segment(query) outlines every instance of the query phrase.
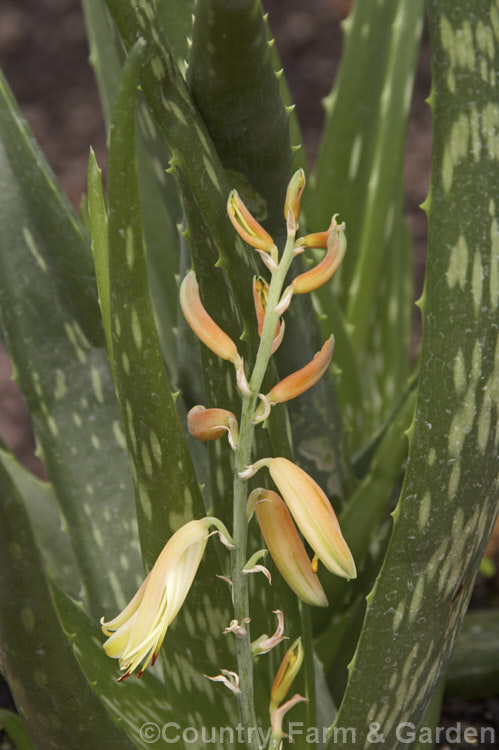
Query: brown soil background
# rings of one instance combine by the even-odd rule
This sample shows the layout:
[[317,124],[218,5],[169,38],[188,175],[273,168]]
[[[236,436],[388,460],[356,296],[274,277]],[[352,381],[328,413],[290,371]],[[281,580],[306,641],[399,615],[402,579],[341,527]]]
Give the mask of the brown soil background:
[[[0,7],[0,64],[32,129],[73,206],[77,208],[85,188],[88,148],[92,145],[102,166],[106,160],[105,131],[92,71],[88,63],[88,48],[79,0],[2,0]],[[342,44],[341,19],[347,15],[352,0],[264,0],[301,123],[308,157],[312,164],[316,156],[324,115],[321,101],[330,91],[340,57]],[[430,91],[430,58],[428,38],[425,31],[418,67],[407,141],[406,177],[406,207],[413,231],[415,285],[416,299],[422,289],[426,241],[426,219],[419,207],[428,192],[431,151],[431,112],[425,101]],[[33,453],[34,447],[29,418],[17,387],[12,382],[8,356],[0,345],[0,436],[29,468],[43,477],[43,468]],[[498,702],[469,702],[446,702],[445,724],[453,724],[464,719],[473,726],[482,723],[499,724]],[[497,598],[497,583],[485,594]],[[415,312],[416,342],[419,335],[419,318]],[[0,731],[0,748],[8,747],[2,737]]]

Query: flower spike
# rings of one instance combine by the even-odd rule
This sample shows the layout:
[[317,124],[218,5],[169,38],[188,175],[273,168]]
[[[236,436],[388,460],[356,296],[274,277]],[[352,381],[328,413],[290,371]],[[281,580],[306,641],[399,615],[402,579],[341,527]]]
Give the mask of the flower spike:
[[215,440],[221,437],[227,432],[232,446],[237,446],[238,436],[238,425],[236,417],[233,413],[227,410],[219,408],[213,408],[207,409],[201,405],[196,405],[189,410],[187,417],[187,424],[189,433],[198,440],[203,441],[210,441]]
[[254,489],[248,500],[249,511],[255,510],[259,526],[274,563],[286,582],[298,597],[307,604],[314,606],[325,607],[328,603],[327,599],[317,575],[313,572],[311,562],[289,512],[280,496],[275,492],[265,489]]
[[118,616],[107,622],[101,619],[101,627],[105,635],[109,636],[104,644],[104,650],[108,656],[119,659],[120,668],[124,673],[120,680],[126,679],[140,665],[139,677],[151,661],[154,663],[169,626],[179,612],[189,591],[206,547],[210,527],[214,526],[230,539],[228,532],[221,522],[211,516],[200,520],[190,521],[180,528],[170,539],[160,554],[154,566],[135,596]]
[[[295,294],[301,294],[313,291],[323,285],[333,276],[340,264],[344,256],[346,249],[346,237],[344,231],[344,224],[336,225],[334,216],[333,219],[333,224],[328,233],[320,233],[317,235],[309,235],[309,247],[319,247],[323,246],[323,239],[322,235],[328,235],[327,242],[327,253],[319,264],[294,279],[293,286]],[[308,237],[299,239],[300,244],[304,244]],[[316,242],[321,244],[313,244]]]
[[187,322],[198,338],[212,351],[218,356],[225,360],[231,361],[237,369],[240,365],[241,359],[234,342],[215,322],[208,313],[201,302],[198,285],[194,271],[190,271],[183,280],[180,289],[180,304]]
[[275,262],[277,250],[271,236],[266,231],[256,220],[244,204],[236,190],[232,190],[229,195],[227,205],[227,212],[230,220],[236,230],[243,240],[256,249],[270,254]]
[[315,385],[327,370],[329,366],[333,352],[334,346],[334,338],[332,335],[325,343],[321,349],[306,366],[288,376],[275,385],[266,396],[267,401],[271,404],[281,403],[297,397]]
[[261,459],[258,464],[265,462],[297,525],[318,558],[329,571],[341,577],[352,579],[356,577],[355,563],[347,544],[342,535],[336,515],[326,495],[316,482],[304,471],[286,458],[275,458]]

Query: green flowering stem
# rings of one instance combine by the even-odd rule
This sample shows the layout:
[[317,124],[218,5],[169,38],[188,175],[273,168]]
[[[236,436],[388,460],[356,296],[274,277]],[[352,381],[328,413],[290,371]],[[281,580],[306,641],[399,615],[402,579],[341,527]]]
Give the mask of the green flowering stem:
[[[294,234],[288,236],[282,257],[271,278],[261,339],[254,367],[249,383],[250,395],[243,396],[240,423],[239,443],[235,456],[233,536],[235,548],[232,554],[232,568],[231,572],[233,585],[234,617],[241,623],[250,616],[249,609],[248,578],[243,572],[247,559],[247,522],[246,515],[247,493],[247,482],[239,477],[239,473],[244,471],[250,463],[255,425],[253,421],[257,404],[258,395],[269,363],[272,345],[279,316],[275,309],[280,300],[286,276],[294,257]],[[238,696],[240,718],[244,728],[257,727],[254,705],[253,688],[253,670],[251,650],[250,631],[248,626],[246,635],[242,638],[236,638],[236,648],[241,692]],[[258,749],[259,745],[256,733],[247,737],[248,747]]]

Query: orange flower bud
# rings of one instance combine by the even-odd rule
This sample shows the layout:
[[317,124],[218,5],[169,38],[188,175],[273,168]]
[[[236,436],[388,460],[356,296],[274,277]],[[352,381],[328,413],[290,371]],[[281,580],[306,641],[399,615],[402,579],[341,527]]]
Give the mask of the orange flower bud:
[[190,271],[183,280],[180,289],[180,304],[187,322],[199,339],[212,351],[218,356],[225,360],[231,361],[237,369],[241,360],[235,344],[232,340],[214,321],[204,308],[200,298],[198,285],[194,271]]
[[274,250],[275,246],[271,237],[256,220],[249,211],[239,196],[237,190],[232,190],[229,195],[227,206],[227,212],[230,220],[236,230],[243,240],[253,247],[264,252],[270,253]]
[[288,220],[288,216],[290,209],[297,225],[300,213],[300,203],[306,180],[304,171],[300,168],[293,175],[288,185],[284,208],[284,217],[287,222]]
[[207,409],[201,405],[195,405],[188,413],[187,418],[188,432],[195,438],[201,441],[210,441],[215,440],[223,436],[226,432],[230,432],[234,439],[234,432],[237,441],[237,420],[234,414],[227,410],[219,408],[213,408]]
[[304,656],[304,650],[302,645],[301,638],[298,638],[287,651],[282,661],[277,673],[272,688],[269,710],[271,715],[285,698],[291,686],[301,667]]
[[[343,224],[338,226],[334,224],[328,233],[320,233],[316,235],[309,235],[309,247],[323,247],[323,234],[329,234],[327,241],[327,250],[326,254],[320,263],[306,272],[300,275],[294,280],[293,285],[295,294],[302,294],[315,290],[327,282],[333,275],[339,266],[344,256],[346,249],[346,238]],[[307,237],[299,241],[303,244]],[[313,244],[314,242],[322,244]]]
[[297,397],[313,386],[322,376],[326,371],[330,363],[334,347],[334,338],[332,335],[325,343],[321,349],[307,365],[283,379],[273,387],[266,397],[271,404],[281,403]]
[[287,459],[279,457],[264,460],[298,527],[314,551],[316,556],[329,571],[339,576],[351,579],[356,577],[356,569],[352,555],[344,539],[335,513],[326,495],[316,482],[303,470]]
[[328,602],[317,575],[313,572],[311,562],[289,512],[280,496],[274,491],[263,489],[257,489],[252,492],[249,502],[256,502],[255,511],[261,531],[268,549],[277,568],[286,582],[298,597],[308,605],[326,607]]
[[[253,295],[258,328],[258,333],[261,338],[262,333],[268,295],[269,287],[268,283],[260,277],[254,277],[253,282]],[[279,320],[276,327],[275,337],[272,344],[271,355],[276,351],[282,341],[284,333],[284,320]]]

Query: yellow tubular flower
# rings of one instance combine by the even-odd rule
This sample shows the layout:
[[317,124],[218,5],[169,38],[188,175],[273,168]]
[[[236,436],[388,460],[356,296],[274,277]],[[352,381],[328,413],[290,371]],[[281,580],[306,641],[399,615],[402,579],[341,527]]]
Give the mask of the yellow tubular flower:
[[248,502],[255,501],[255,511],[259,525],[267,547],[277,568],[288,585],[301,600],[310,605],[324,607],[328,605],[327,599],[317,575],[313,572],[311,562],[289,512],[280,496],[271,490],[257,489],[252,492]]
[[221,358],[232,362],[237,369],[241,360],[235,344],[232,340],[215,322],[207,312],[202,303],[200,298],[198,285],[194,271],[190,271],[183,280],[180,289],[180,304],[187,322],[198,338],[212,351]]
[[273,480],[281,493],[298,527],[314,551],[316,556],[330,572],[350,580],[356,577],[356,570],[354,560],[341,532],[339,524],[333,509],[326,495],[316,482],[303,470],[287,459],[280,457],[265,459]]
[[301,667],[304,656],[304,650],[302,645],[301,638],[298,638],[287,651],[277,672],[272,688],[269,710],[271,714],[276,710],[279,705],[285,698],[291,686]]
[[188,522],[173,535],[163,549],[151,571],[131,601],[117,617],[109,621],[101,620],[102,631],[108,638],[104,644],[104,650],[108,656],[119,659],[120,668],[124,673],[119,681],[127,679],[140,664],[139,677],[151,661],[154,663],[169,626],[180,610],[190,589],[206,547],[210,526],[214,525],[229,539],[225,528],[218,519],[209,517]]

